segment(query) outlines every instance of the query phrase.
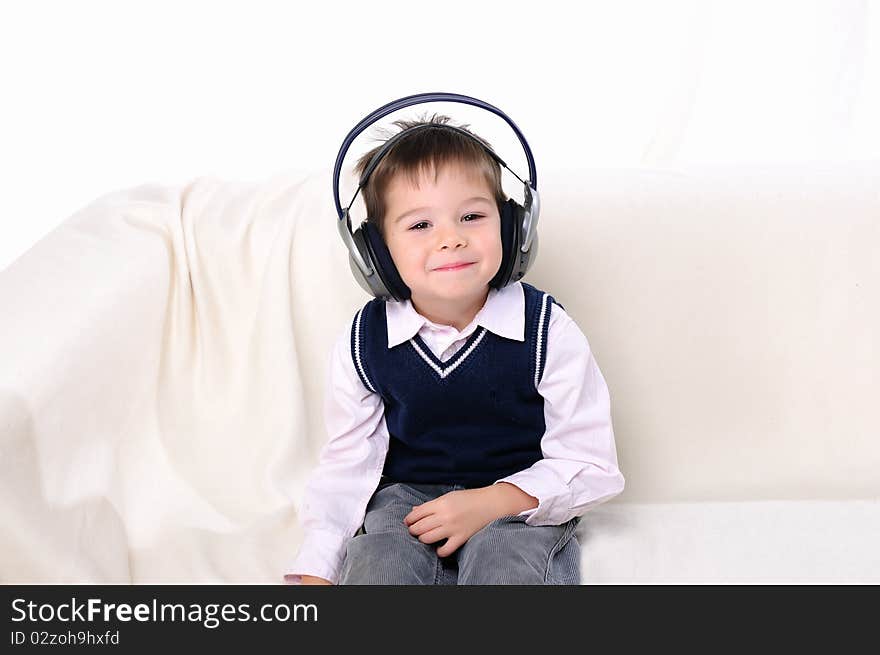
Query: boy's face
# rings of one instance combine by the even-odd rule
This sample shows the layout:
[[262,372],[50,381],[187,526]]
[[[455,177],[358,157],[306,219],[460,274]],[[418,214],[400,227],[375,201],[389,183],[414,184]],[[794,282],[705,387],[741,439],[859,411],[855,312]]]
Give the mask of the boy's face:
[[[398,175],[392,180],[386,193],[387,212],[383,228],[383,235],[395,264],[403,280],[410,289],[414,300],[424,303],[457,301],[472,302],[488,291],[488,284],[500,268],[502,256],[499,212],[490,188],[478,174],[458,164],[452,163],[442,168],[435,184],[432,171],[421,175],[418,189],[410,185],[405,175]],[[443,267],[462,263],[468,265],[452,269]]]

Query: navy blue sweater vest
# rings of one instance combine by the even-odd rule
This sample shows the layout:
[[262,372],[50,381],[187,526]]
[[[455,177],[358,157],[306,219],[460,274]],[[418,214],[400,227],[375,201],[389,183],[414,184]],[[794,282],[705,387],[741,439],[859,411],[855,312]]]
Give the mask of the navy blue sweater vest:
[[390,440],[383,473],[390,481],[462,485],[468,488],[487,486],[504,477],[527,468],[543,457],[540,442],[545,430],[543,397],[536,391],[546,359],[548,326],[554,297],[522,281],[525,303],[525,338],[523,342],[501,337],[479,325],[463,346],[449,359],[441,363],[417,333],[408,341],[388,349],[385,301],[378,299],[367,302],[354,318],[351,331],[351,352],[354,364],[364,386],[382,397]]

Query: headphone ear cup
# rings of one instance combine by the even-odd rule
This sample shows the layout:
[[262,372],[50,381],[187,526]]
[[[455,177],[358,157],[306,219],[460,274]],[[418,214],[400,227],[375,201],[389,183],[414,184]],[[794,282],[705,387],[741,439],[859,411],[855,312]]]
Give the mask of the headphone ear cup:
[[369,294],[375,297],[387,297],[388,293],[380,277],[376,272],[376,267],[369,248],[366,244],[363,234],[363,230],[359,227],[352,233],[352,245],[370,269],[374,271],[373,275],[367,277],[358,266],[352,253],[350,251],[348,260],[350,269],[357,283]]
[[390,253],[378,229],[371,221],[366,220],[359,229],[363,231],[365,239],[378,275],[394,299],[398,301],[408,300],[411,296],[411,291],[402,279],[394,263]]
[[516,259],[516,253],[520,246],[522,224],[523,208],[511,198],[500,206],[502,254],[502,260],[498,271],[489,284],[491,288],[501,289],[509,284]]

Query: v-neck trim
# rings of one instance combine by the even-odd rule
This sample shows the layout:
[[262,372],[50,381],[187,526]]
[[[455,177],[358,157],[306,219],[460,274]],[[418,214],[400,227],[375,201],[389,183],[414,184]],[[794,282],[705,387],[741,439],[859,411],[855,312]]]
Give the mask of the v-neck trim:
[[437,373],[442,380],[455,370],[477,347],[483,339],[487,331],[485,327],[481,326],[475,330],[459,350],[450,358],[444,362],[439,359],[430,349],[418,333],[413,336],[409,341],[412,346],[421,359]]

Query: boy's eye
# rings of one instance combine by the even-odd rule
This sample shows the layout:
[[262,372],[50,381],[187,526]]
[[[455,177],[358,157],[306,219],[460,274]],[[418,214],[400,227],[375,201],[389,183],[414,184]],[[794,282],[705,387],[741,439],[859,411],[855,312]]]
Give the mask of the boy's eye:
[[[419,228],[420,225],[427,225],[426,221],[422,221],[412,226],[409,230],[416,230],[418,231],[424,228]],[[464,216],[463,219],[467,219],[469,217],[474,217],[474,220],[481,218],[483,216],[480,214],[476,214],[472,213]],[[466,222],[471,222],[470,220]]]

